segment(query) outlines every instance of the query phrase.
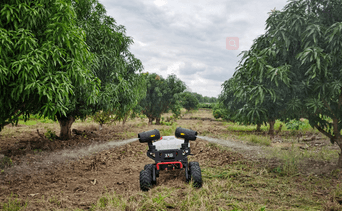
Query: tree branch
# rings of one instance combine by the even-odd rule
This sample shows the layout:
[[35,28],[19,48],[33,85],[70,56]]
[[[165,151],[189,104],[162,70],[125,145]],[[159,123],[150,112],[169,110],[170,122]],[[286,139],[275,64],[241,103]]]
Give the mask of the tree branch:
[[[1,124],[0,125],[0,131],[1,131],[3,127],[7,125],[12,123],[13,119],[12,117],[9,122],[5,122]],[[16,116],[18,117],[23,114],[24,111],[22,111]],[[20,109],[16,110],[16,112],[20,111],[18,110]]]
[[1,131],[3,127],[11,123],[12,122],[5,122],[1,124],[0,125],[0,131]]
[[314,126],[322,133],[326,136],[330,138],[331,140],[333,137],[333,136],[321,128],[320,126],[316,125]]
[[339,96],[339,99],[338,110],[340,110],[342,105],[342,89],[341,87],[341,92]]
[[339,129],[338,128],[338,119],[337,118],[333,118],[333,126],[334,136],[338,138],[341,136],[340,133]]
[[331,108],[325,100],[323,98],[323,102],[330,112],[331,112],[335,119],[337,117],[335,115]]

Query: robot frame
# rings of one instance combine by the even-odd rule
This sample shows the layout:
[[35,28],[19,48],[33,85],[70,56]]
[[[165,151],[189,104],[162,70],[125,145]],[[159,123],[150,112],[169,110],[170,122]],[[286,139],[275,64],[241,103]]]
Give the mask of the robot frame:
[[[187,155],[194,155],[190,153],[189,141],[195,141],[197,137],[197,132],[189,129],[178,127],[175,132],[175,137],[170,137],[175,142],[179,140],[178,138],[184,139],[184,143],[181,144],[181,147],[177,147],[164,149],[162,148],[158,150],[156,148],[156,143],[161,142],[156,140],[160,140],[161,138],[159,131],[156,129],[144,132],[138,134],[139,142],[142,143],[148,143],[149,148],[147,152],[147,156],[156,162],[153,164],[149,164],[145,165],[144,169],[140,173],[140,187],[142,191],[148,191],[152,186],[156,184],[156,179],[159,175],[160,171],[164,170],[173,169],[185,169],[185,174],[186,182],[193,180],[193,185],[198,188],[202,187],[202,181],[201,170],[198,162],[188,162]],[[157,141],[153,143],[151,141]]]

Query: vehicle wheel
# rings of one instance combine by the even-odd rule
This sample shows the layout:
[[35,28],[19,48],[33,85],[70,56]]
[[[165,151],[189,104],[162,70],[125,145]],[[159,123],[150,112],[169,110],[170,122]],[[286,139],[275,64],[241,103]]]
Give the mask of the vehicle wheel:
[[192,164],[190,168],[190,174],[193,181],[193,186],[197,188],[203,187],[202,186],[202,181],[201,170],[199,165],[196,165]]
[[187,168],[184,167],[185,173],[186,184],[187,183],[189,183],[191,179],[190,170],[189,162]]
[[189,167],[190,169],[192,165],[196,165],[199,166],[199,163],[197,162],[189,162]]
[[140,187],[142,191],[148,191],[152,186],[152,174],[150,170],[148,169],[146,170],[142,170],[140,173]]
[[[152,184],[152,185],[156,185],[156,181],[153,181],[153,168],[154,168],[153,164],[148,164],[144,166],[144,170],[147,170],[151,172]],[[155,179],[157,176],[158,175],[155,175]]]
[[153,165],[154,164],[148,164],[144,166],[144,170],[149,169],[152,171]]

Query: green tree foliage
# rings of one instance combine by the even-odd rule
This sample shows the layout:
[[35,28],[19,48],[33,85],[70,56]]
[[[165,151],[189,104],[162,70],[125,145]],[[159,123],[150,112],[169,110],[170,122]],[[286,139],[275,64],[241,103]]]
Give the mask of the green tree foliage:
[[216,103],[217,102],[217,98],[216,97],[212,97],[209,99],[209,103]]
[[[302,1],[290,3],[284,12],[278,12],[269,18],[266,25],[274,38],[274,43],[279,51],[282,52],[284,58],[291,67],[290,74],[283,75],[291,82],[288,89],[293,90],[292,98],[287,105],[290,111],[300,117],[308,118],[311,126],[316,128],[330,139],[332,143],[337,143],[342,149],[342,80],[341,61],[342,39],[341,35],[342,31],[342,2],[337,0],[327,1],[322,1],[312,0],[310,1]],[[342,153],[337,166],[342,167]],[[291,24],[287,21],[294,21]],[[279,24],[283,24],[281,28]]]
[[94,118],[99,120],[101,126],[109,117],[104,115],[112,116],[116,120],[125,119],[130,110],[137,105],[138,101],[143,97],[145,84],[144,79],[134,72],[141,71],[143,67],[140,61],[131,54],[128,49],[133,42],[132,38],[126,36],[124,26],[120,25],[118,26],[113,18],[106,15],[106,11],[103,5],[96,0],[79,0],[73,2],[77,15],[77,25],[82,28],[86,36],[86,42],[89,47],[89,51],[94,55],[94,62],[90,67],[94,75],[100,80],[99,93],[92,103],[87,103],[86,100],[91,92],[91,87],[85,86],[77,86],[77,92],[70,99],[65,101],[65,105],[69,108],[66,115],[58,114],[57,117],[61,127],[60,139],[69,139],[71,136],[71,126],[76,118],[85,118],[89,115],[99,112],[96,116],[102,118]]
[[140,113],[136,108],[141,100],[145,98],[147,89],[145,77],[141,74],[135,74],[129,73],[131,74],[127,74],[123,81],[126,82],[125,86],[119,86],[121,90],[120,89],[117,95],[119,105],[118,105],[109,111],[113,111],[114,116],[115,115],[114,119],[117,120],[121,121],[122,120],[124,125],[129,116],[133,117],[137,115],[136,114]]
[[219,97],[219,101],[213,110],[213,114],[215,118],[221,118],[228,121],[236,122],[242,124],[254,124],[258,125],[257,130],[260,130],[261,124],[267,122],[266,110],[258,105],[253,104],[253,103],[244,91],[242,95],[235,94],[240,91],[241,87],[244,82],[242,80],[238,80],[237,77],[234,77],[224,82],[223,86],[222,84],[223,89]]
[[198,99],[199,103],[203,103],[203,96],[200,94],[193,92],[192,92],[197,99]]
[[[250,61],[255,61],[245,63],[244,69],[247,76],[253,76],[241,94],[247,94],[258,106],[268,101],[267,94],[275,102],[279,102],[283,109],[278,110],[283,112],[282,118],[288,120],[301,117],[309,119],[310,125],[329,137],[332,143],[337,143],[342,150],[342,73],[341,69],[342,31],[342,2],[337,0],[326,1],[310,0],[292,1],[286,5],[283,11],[274,11],[267,20],[267,31],[264,36],[269,45],[261,41],[254,54],[247,55]],[[342,152],[339,158],[338,166],[342,168]],[[253,84],[258,78],[263,82],[256,85]],[[259,64],[254,66],[251,64]]]
[[208,97],[206,96],[204,97],[200,94],[193,92],[191,93],[198,99],[199,103],[215,103],[217,102],[217,98],[215,97]]
[[195,95],[190,92],[184,92],[180,95],[181,97],[182,105],[185,109],[189,111],[190,110],[199,108],[198,107],[199,102],[198,100],[195,96]]
[[[255,39],[250,51],[245,51],[237,70],[234,74],[235,83],[236,87],[234,87],[234,95],[237,99],[239,101],[243,102],[243,106],[238,110],[238,120],[246,124],[257,124],[260,129],[260,125],[267,122],[270,126],[269,130],[269,134],[274,135],[274,125],[276,119],[283,119],[288,117],[285,106],[286,101],[291,99],[290,90],[286,89],[290,81],[283,78],[283,73],[285,76],[289,67],[285,65],[282,70],[282,74],[280,80],[277,77],[273,84],[268,81],[273,80],[274,76],[279,74],[273,69],[267,66],[284,64],[284,60],[279,52],[271,55],[265,52],[264,48],[272,45],[271,42],[270,36],[267,34]],[[255,74],[255,69],[259,70],[261,74]]]
[[149,123],[151,124],[155,118],[156,120],[156,124],[160,124],[161,114],[165,113],[171,110],[176,118],[180,115],[181,104],[180,103],[180,95],[186,88],[185,83],[183,82],[174,75],[170,75],[165,79],[155,73],[149,74],[150,73],[145,73],[146,80],[147,84],[147,88],[146,97],[142,100],[140,102],[141,111],[149,118]]
[[45,117],[54,118],[56,113],[66,114],[67,108],[64,104],[65,100],[69,100],[70,96],[76,92],[75,87],[85,85],[90,88],[85,101],[90,102],[97,93],[96,83],[90,69],[88,68],[92,61],[92,57],[85,42],[85,36],[81,29],[76,25],[76,14],[70,1],[40,0],[33,1],[27,0],[9,0],[0,2],[0,93],[0,130],[7,124],[17,122],[19,116],[24,115],[25,120],[29,117],[30,113],[39,113]]

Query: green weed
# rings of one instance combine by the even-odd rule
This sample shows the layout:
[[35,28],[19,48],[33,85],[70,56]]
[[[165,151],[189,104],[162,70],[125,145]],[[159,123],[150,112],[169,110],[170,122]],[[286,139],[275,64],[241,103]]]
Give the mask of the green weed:
[[0,159],[0,169],[4,169],[5,167],[9,167],[13,166],[13,162],[12,161],[9,157],[5,156],[4,157]]
[[45,135],[45,137],[51,141],[52,141],[57,138],[57,136],[54,130],[53,132],[51,129],[47,128],[47,132],[43,134]]
[[115,210],[119,209],[120,210],[126,210],[126,201],[122,199],[123,197],[119,195],[118,195],[114,192],[113,194],[109,194],[107,191],[107,193],[100,197],[96,204],[94,204],[90,210],[98,210],[98,208],[102,210],[103,208],[112,209],[110,208],[115,208]]
[[[1,204],[0,202],[3,211],[17,211],[23,209],[21,208],[26,208],[28,204],[27,201],[25,203],[21,203],[19,199],[18,199],[16,195],[10,194],[12,195],[8,198],[8,202],[6,203]],[[15,197],[13,201],[12,197]]]
[[61,204],[60,200],[59,202],[56,196],[54,196],[50,198],[49,201],[49,202],[57,205],[58,206],[62,205]]

